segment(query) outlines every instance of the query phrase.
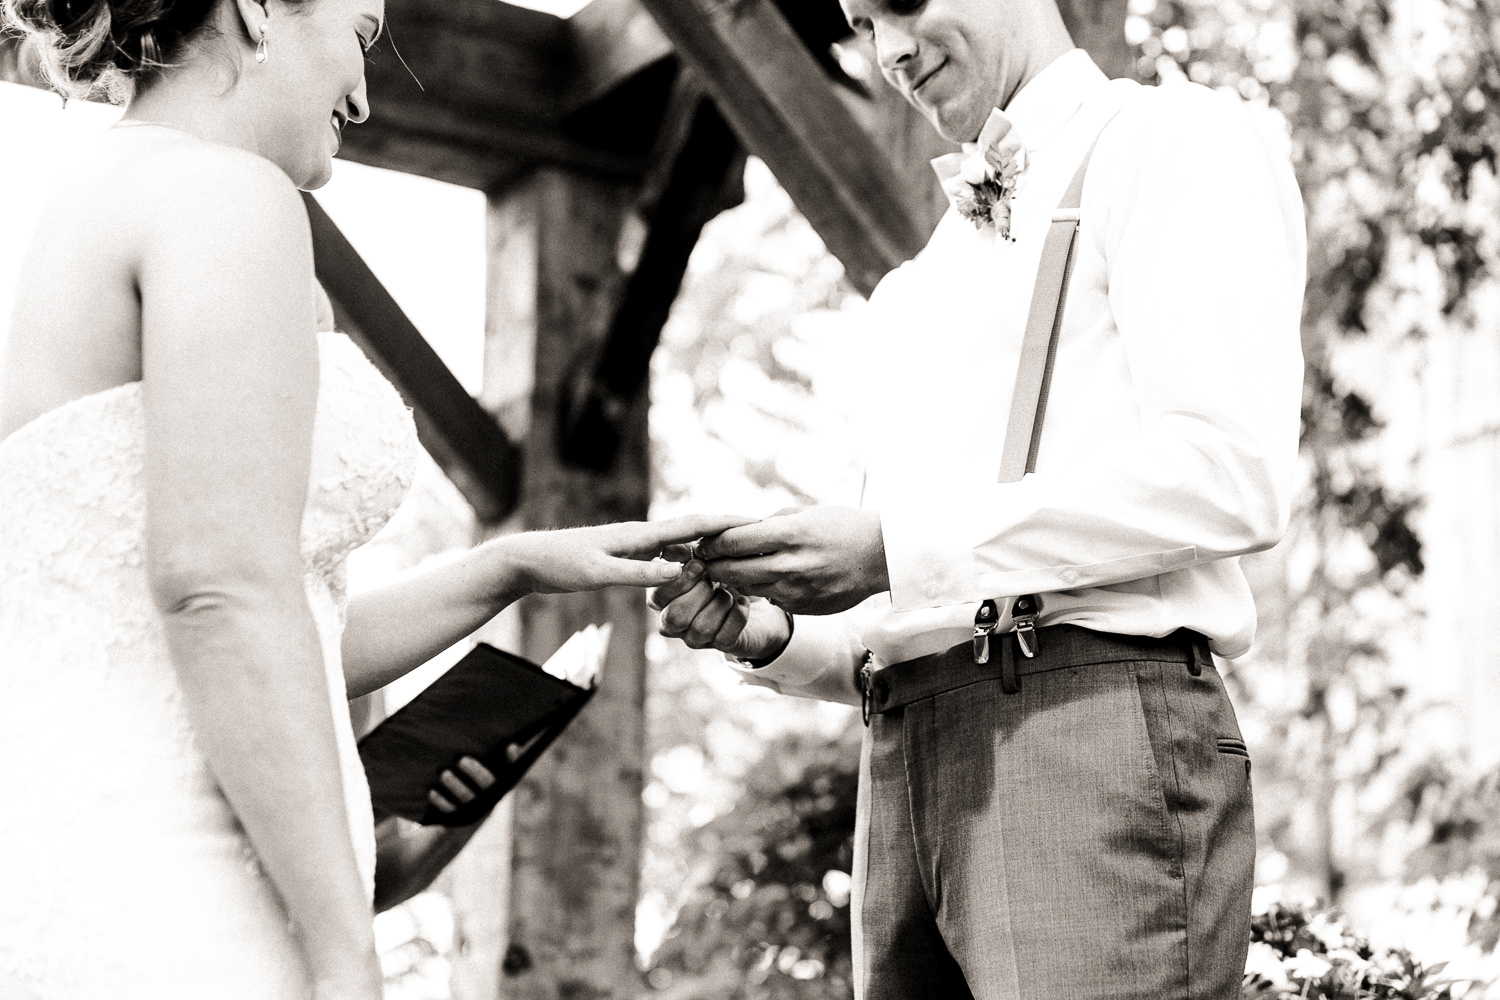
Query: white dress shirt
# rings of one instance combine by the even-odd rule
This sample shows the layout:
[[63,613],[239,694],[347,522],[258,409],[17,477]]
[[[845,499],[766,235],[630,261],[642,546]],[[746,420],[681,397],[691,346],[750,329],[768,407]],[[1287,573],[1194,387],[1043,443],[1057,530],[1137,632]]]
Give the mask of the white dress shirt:
[[[778,658],[745,678],[790,693],[857,701],[849,678],[868,648],[878,667],[938,651],[970,638],[977,603],[1035,592],[1042,598],[1041,626],[1066,622],[1097,630],[1160,637],[1186,626],[1208,636],[1214,652],[1232,658],[1249,649],[1256,609],[1236,556],[1273,546],[1285,528],[1296,474],[1302,372],[1299,327],[1307,255],[1302,204],[1285,152],[1235,100],[1190,83],[1151,88],[1106,78],[1084,51],[1075,48],[1029,82],[1005,109],[1028,153],[1013,205],[1012,242],[980,232],[950,209],[924,250],[879,283],[864,314],[868,335],[860,359],[867,406],[856,420],[866,459],[865,508],[880,511],[891,589],[840,616],[797,618],[794,640]],[[997,483],[1005,426],[1040,253],[1053,209],[1097,136],[1081,200],[1082,225],[1035,472],[1016,483]]]

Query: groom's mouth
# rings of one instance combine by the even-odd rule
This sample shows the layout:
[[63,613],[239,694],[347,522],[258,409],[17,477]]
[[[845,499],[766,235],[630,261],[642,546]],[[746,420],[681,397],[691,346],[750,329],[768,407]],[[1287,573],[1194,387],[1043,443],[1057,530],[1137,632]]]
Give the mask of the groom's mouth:
[[919,78],[916,78],[911,88],[911,92],[915,97],[922,90],[947,64],[945,59],[929,70],[925,71]]

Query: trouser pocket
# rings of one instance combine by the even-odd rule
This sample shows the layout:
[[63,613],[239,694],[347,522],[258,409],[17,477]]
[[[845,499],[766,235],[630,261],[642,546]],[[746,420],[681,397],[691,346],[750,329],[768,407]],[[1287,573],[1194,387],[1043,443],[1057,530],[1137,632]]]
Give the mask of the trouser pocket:
[[1216,747],[1219,754],[1238,759],[1243,759],[1246,777],[1250,777],[1251,769],[1251,762],[1247,747],[1242,740],[1235,738],[1219,738],[1216,742]]

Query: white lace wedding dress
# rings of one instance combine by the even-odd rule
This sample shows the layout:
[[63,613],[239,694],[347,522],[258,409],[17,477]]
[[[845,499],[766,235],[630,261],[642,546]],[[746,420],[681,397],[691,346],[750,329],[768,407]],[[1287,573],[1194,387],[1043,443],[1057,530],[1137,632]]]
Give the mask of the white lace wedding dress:
[[[43,415],[0,442],[0,996],[8,1000],[276,1000],[306,996],[306,977],[278,897],[194,744],[144,570],[143,420],[138,382],[75,400]],[[374,848],[369,797],[348,720],[340,655],[346,554],[377,532],[397,507],[411,482],[417,453],[412,418],[393,389],[351,342],[341,334],[320,334],[321,375],[311,480],[302,530],[306,590],[321,635],[353,841],[367,886],[373,878]]]

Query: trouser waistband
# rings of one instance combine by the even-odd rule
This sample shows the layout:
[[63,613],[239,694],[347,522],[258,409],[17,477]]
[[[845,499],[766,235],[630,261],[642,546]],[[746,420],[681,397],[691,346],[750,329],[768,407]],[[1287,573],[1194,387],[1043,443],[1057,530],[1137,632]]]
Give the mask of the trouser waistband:
[[1064,623],[1037,629],[1035,633],[1036,656],[1024,655],[1014,632],[992,637],[1000,655],[991,655],[987,663],[976,663],[972,642],[961,643],[940,652],[904,661],[876,671],[865,670],[862,678],[864,718],[867,724],[869,717],[975,683],[998,679],[1007,695],[1020,691],[1020,677],[1066,668],[1127,660],[1148,660],[1184,663],[1195,677],[1205,665],[1213,665],[1206,637],[1194,631],[1182,628],[1162,638],[1100,632]]

